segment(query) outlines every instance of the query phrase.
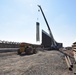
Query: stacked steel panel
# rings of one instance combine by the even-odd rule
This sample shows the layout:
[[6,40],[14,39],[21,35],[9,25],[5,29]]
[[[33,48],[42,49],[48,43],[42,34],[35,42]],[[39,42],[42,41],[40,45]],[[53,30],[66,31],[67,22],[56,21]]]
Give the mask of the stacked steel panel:
[[49,48],[50,47],[52,43],[51,42],[52,40],[48,33],[46,33],[43,29],[42,31],[42,44],[44,47],[45,48]]
[[40,23],[38,22],[36,22],[36,41],[40,41],[39,31],[39,27]]

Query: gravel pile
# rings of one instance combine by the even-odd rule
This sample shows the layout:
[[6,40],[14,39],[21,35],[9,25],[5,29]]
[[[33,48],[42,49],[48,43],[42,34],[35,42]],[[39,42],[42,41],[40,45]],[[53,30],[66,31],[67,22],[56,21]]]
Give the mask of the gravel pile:
[[72,75],[74,74],[70,71],[69,71],[64,58],[64,55],[57,51],[46,51],[42,52],[40,50],[37,54],[29,55],[20,56],[13,53],[14,54],[9,55],[9,52],[8,54],[6,53],[0,54],[0,75]]

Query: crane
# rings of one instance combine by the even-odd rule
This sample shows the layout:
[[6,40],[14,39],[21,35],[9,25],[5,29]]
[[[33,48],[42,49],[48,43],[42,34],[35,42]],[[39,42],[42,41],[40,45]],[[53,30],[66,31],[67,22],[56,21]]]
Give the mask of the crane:
[[46,18],[42,9],[40,5],[37,6],[40,8],[40,9],[44,19],[48,28],[49,34],[52,40],[52,45],[51,46],[55,48],[57,46],[56,41],[55,41],[50,28]]

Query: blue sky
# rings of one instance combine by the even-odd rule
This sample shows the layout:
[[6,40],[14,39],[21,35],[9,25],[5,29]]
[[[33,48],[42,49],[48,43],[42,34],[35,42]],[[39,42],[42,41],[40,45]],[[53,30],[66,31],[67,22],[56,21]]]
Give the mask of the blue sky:
[[[37,44],[41,43],[41,39],[40,42],[36,42],[36,21],[38,21],[40,22],[40,33],[41,35],[41,30],[43,29],[48,32],[48,30],[45,22],[41,13],[42,12],[38,12],[39,7],[38,9],[37,5],[41,5],[47,19],[51,29],[53,35],[55,40],[58,42],[62,42],[64,46],[71,46],[74,41],[76,41],[76,28],[75,30],[76,26],[76,0],[0,0],[0,40],[13,41],[18,42],[22,42],[37,43]],[[38,20],[37,19],[38,17]]]

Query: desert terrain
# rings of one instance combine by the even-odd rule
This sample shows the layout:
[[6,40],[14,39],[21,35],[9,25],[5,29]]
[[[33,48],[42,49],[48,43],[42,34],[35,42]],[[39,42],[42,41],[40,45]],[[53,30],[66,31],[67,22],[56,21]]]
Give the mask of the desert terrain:
[[53,51],[49,51],[43,50],[45,51],[38,51],[37,54],[29,55],[23,55],[25,54],[21,55],[17,55],[17,52],[6,52],[0,53],[0,75],[74,75],[73,71],[69,71],[69,70],[66,63],[64,58],[64,54],[63,54],[58,51],[52,50]]

